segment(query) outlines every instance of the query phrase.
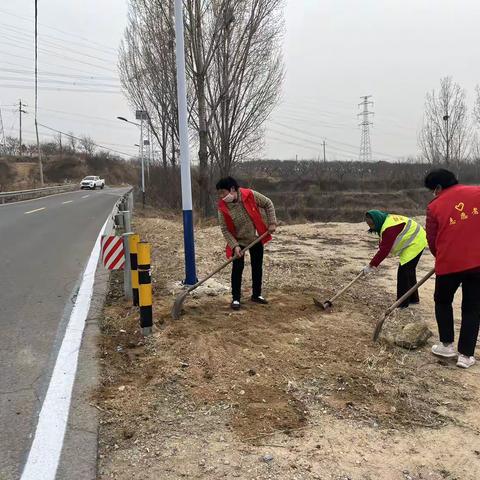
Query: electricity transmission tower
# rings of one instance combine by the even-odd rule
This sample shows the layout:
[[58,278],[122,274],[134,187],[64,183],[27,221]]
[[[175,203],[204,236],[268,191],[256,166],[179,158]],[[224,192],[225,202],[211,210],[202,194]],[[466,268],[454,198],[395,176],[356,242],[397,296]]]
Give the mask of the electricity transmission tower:
[[362,96],[363,102],[358,105],[363,107],[363,111],[357,115],[362,117],[362,122],[358,125],[362,127],[359,161],[372,161],[372,155],[370,135],[370,125],[374,125],[370,120],[370,115],[373,115],[374,112],[369,112],[369,105],[373,106],[373,101],[369,100],[371,97],[371,95],[367,96]]

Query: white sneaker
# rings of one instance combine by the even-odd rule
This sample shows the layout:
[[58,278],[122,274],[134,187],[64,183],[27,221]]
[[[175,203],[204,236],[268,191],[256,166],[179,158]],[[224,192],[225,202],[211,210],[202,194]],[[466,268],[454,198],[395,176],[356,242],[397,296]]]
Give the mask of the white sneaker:
[[466,356],[462,354],[459,354],[457,362],[457,367],[464,368],[464,369],[468,368],[472,366],[476,363],[475,357],[473,356]]
[[453,358],[453,357],[457,356],[457,352],[455,351],[454,344],[452,343],[446,344],[441,343],[433,345],[431,350],[433,354],[439,356],[447,358]]

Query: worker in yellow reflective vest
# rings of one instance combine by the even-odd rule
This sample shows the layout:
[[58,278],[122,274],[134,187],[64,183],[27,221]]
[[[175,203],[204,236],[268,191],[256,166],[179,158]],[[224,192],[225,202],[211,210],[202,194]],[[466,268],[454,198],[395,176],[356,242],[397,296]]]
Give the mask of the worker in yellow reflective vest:
[[[398,256],[400,261],[397,274],[397,300],[401,297],[412,287],[417,283],[416,274],[416,268],[422,254],[427,245],[425,229],[412,219],[401,215],[390,214],[377,210],[369,210],[365,216],[365,220],[370,228],[370,232],[378,234],[380,238],[378,251],[367,266],[363,269],[365,274],[373,273],[383,260],[389,255]],[[418,290],[401,304],[400,308],[406,308],[410,305],[419,303]]]

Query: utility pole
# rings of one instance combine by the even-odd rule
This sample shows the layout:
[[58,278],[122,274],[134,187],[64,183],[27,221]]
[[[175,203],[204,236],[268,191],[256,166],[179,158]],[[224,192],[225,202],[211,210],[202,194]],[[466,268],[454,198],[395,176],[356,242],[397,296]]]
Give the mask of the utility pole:
[[326,143],[327,142],[323,141],[323,158],[325,164],[326,161]]
[[148,151],[149,153],[147,171],[147,176],[149,183],[150,181],[150,167],[152,163],[153,158],[152,143],[152,132],[150,127],[149,125],[148,134]]
[[21,98],[19,101],[19,155],[22,156],[23,147],[22,142],[22,113],[27,114],[27,113],[24,109],[23,111],[22,105],[23,107],[27,106],[26,104],[22,104]]
[[141,178],[142,200],[142,205],[145,209],[145,199],[146,195],[145,190],[145,174],[144,151],[144,135],[143,130],[144,120],[148,120],[148,113],[144,110],[136,110],[136,119],[141,121],[140,126],[140,142],[139,142],[141,162]]
[[368,99],[372,96],[370,95],[366,96],[362,96],[363,102],[358,105],[363,107],[363,111],[357,115],[362,117],[362,122],[358,125],[362,127],[360,150],[359,160],[367,162],[372,160],[372,156],[370,134],[370,126],[374,124],[370,120],[370,115],[373,115],[373,112],[369,111],[369,105],[373,106],[373,102]]
[[182,198],[184,241],[185,263],[185,270],[186,276],[184,284],[189,285],[194,285],[197,280],[196,274],[195,255],[193,220],[193,210],[189,148],[188,125],[188,117],[186,87],[185,47],[184,30],[183,0],[175,0],[175,27],[176,49],[176,66],[179,130],[180,158],[181,176]]
[[37,146],[37,152],[39,165],[40,183],[43,188],[44,182],[43,168],[42,157],[39,138],[38,125],[38,0],[35,0],[35,103],[34,116],[36,136]]
[[449,117],[448,110],[444,116],[443,117],[444,122],[445,120],[446,128],[446,163],[447,167],[449,165],[450,155],[450,151],[449,126]]
[[2,154],[6,154],[6,140],[4,128],[2,115],[1,111],[1,107],[0,109],[0,140],[2,148]]

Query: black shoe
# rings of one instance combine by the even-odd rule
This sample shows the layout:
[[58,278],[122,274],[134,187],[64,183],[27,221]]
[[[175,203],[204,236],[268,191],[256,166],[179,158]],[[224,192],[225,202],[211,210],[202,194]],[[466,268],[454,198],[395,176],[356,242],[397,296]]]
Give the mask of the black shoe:
[[240,310],[241,306],[240,302],[236,300],[235,300],[231,302],[231,308],[234,310]]
[[257,303],[265,305],[269,303],[266,299],[261,296],[256,297],[252,296],[251,299],[251,301]]

